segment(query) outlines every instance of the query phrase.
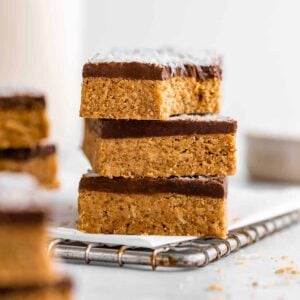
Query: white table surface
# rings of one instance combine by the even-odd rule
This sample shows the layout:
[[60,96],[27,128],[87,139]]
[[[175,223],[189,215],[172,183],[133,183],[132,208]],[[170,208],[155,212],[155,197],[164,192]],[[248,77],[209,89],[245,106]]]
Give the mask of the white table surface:
[[[135,269],[131,267],[116,267],[89,265],[63,264],[63,268],[73,276],[76,284],[76,299],[153,299],[210,299],[214,300],[221,299],[273,299],[300,299],[300,275],[276,274],[276,270],[283,267],[292,266],[300,270],[300,225],[296,225],[244,249],[204,268],[189,270],[180,270],[158,269],[154,272],[148,268],[142,269]],[[223,291],[210,291],[209,286],[216,283]]]

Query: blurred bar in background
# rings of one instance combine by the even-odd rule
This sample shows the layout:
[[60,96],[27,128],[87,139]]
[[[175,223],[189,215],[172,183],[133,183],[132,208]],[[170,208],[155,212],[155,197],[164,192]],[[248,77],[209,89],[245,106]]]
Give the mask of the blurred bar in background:
[[57,0],[52,1],[18,0],[1,0],[0,5],[0,85],[11,85],[37,88],[46,94],[49,105],[49,112],[53,139],[59,143],[61,148],[79,145],[79,137],[72,132],[81,132],[79,123],[76,117],[78,115],[80,99],[81,66],[82,30],[82,1],[78,0],[61,1]]

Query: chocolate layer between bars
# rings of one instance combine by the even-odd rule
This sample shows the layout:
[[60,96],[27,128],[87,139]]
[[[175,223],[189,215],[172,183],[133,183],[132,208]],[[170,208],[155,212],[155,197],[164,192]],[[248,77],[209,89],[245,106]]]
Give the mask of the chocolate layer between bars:
[[235,133],[237,129],[237,122],[232,119],[221,117],[193,115],[184,115],[180,116],[174,116],[165,121],[161,120],[125,120],[121,119],[117,120],[113,119],[86,119],[87,126],[95,130],[98,135],[103,138],[118,138],[141,137],[166,136],[200,134],[220,134]]
[[14,293],[25,292],[43,289],[51,287],[51,288],[66,289],[70,289],[73,287],[73,283],[70,277],[65,276],[57,280],[52,283],[37,284],[33,285],[19,286],[13,287],[15,286],[9,287],[0,287],[0,294],[4,295]]
[[38,108],[43,108],[47,105],[46,104],[45,98],[43,94],[39,92],[27,90],[7,88],[0,88],[0,109],[19,108],[27,109]]
[[0,223],[4,223],[7,224],[11,222],[15,223],[18,222],[35,222],[39,223],[44,221],[47,219],[45,210],[32,207],[27,209],[21,209],[5,208],[0,206]]
[[188,195],[196,195],[217,198],[222,198],[226,196],[227,192],[227,180],[225,176],[213,177],[205,177],[201,176],[191,177],[156,178],[129,178],[117,177],[111,178],[88,174],[84,174],[80,181],[79,189],[85,190],[118,193],[123,193],[127,194],[132,193],[148,194],[159,193],[174,193]]
[[35,146],[24,148],[14,148],[0,149],[0,159],[8,159],[21,160],[25,160],[37,157],[44,157],[52,154],[56,152],[56,149],[55,145],[33,145]]
[[186,64],[182,67],[177,67],[173,70],[168,66],[159,65],[136,62],[111,62],[109,63],[86,63],[83,68],[82,77],[101,77],[116,78],[118,77],[131,79],[152,80],[166,80],[176,76],[183,77],[193,77],[199,81],[203,81],[208,79],[215,78],[222,79],[222,68],[218,65],[204,66],[190,65]]

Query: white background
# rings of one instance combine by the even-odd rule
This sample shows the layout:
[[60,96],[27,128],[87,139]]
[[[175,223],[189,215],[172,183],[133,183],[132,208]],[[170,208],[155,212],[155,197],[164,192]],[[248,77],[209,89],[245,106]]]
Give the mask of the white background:
[[40,88],[47,92],[54,139],[59,142],[61,149],[79,147],[81,136],[81,124],[78,114],[80,98],[81,69],[84,62],[96,53],[114,47],[132,48],[141,46],[150,47],[159,47],[165,45],[181,46],[188,49],[215,48],[224,55],[225,64],[224,85],[223,114],[235,117],[239,122],[239,171],[243,171],[243,134],[251,129],[298,132],[300,105],[299,74],[300,64],[300,45],[298,31],[300,27],[299,8],[299,1],[267,0],[242,1],[234,0],[213,1],[195,0],[154,0],[150,1],[130,0],[123,1],[119,0],[86,1],[74,0],[55,1],[15,0],[0,0],[0,84],[20,84]]

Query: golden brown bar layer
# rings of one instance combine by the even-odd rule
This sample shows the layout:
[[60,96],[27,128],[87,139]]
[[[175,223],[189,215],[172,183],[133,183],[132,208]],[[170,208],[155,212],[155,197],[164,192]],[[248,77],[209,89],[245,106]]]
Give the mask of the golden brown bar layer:
[[144,120],[152,119],[163,120],[174,114],[195,113],[210,114],[220,112],[220,87],[222,76],[221,58],[208,52],[202,53],[198,52],[196,56],[190,54],[177,52],[171,49],[139,49],[131,51],[112,51],[107,54],[99,54],[83,66],[83,75],[82,96],[80,113],[81,117],[90,118],[133,119]]
[[48,136],[48,121],[46,115],[46,106],[44,96],[38,93],[31,93],[11,91],[5,91],[0,88],[0,148],[7,148],[14,147],[12,148],[26,147],[31,145],[37,143]]
[[0,150],[0,171],[23,172],[28,173],[37,179],[42,186],[46,188],[56,188],[59,186],[59,182],[57,178],[57,162],[56,149],[54,145],[39,145],[28,148],[4,149]]
[[80,116],[87,118],[137,119],[142,120],[154,119],[161,120],[167,119],[171,115],[177,114],[192,113],[211,114],[220,112],[220,88],[221,80],[218,78],[213,78],[202,81],[198,81],[192,77],[176,77],[166,80],[144,80],[117,78],[95,77],[87,77],[83,79]]
[[63,277],[64,278],[59,278],[52,282],[48,284],[32,285],[18,287],[0,288],[0,299],[5,300],[19,300],[23,299],[30,300],[72,300],[72,282],[69,278]]
[[0,288],[14,287],[52,282],[55,275],[54,271],[49,263],[49,257],[47,251],[47,235],[45,221],[45,216],[43,212],[34,208],[18,211],[6,209],[2,207],[0,211]]
[[162,177],[204,175],[208,176],[221,175],[234,175],[236,170],[235,136],[236,132],[236,122],[230,119],[213,116],[209,117],[199,116],[180,116],[171,118],[167,121],[101,120],[86,120],[85,132],[83,144],[83,149],[92,166],[93,171],[102,176],[115,177]]
[[224,238],[227,233],[226,210],[226,178],[222,177],[212,178],[199,177],[191,178],[159,178],[155,179],[147,178],[134,179],[101,177],[96,175],[87,174],[82,177],[79,188],[79,202],[78,206],[79,214],[78,229],[90,233],[123,234],[138,235],[142,234],[155,235],[173,235],[208,236],[212,235]]

